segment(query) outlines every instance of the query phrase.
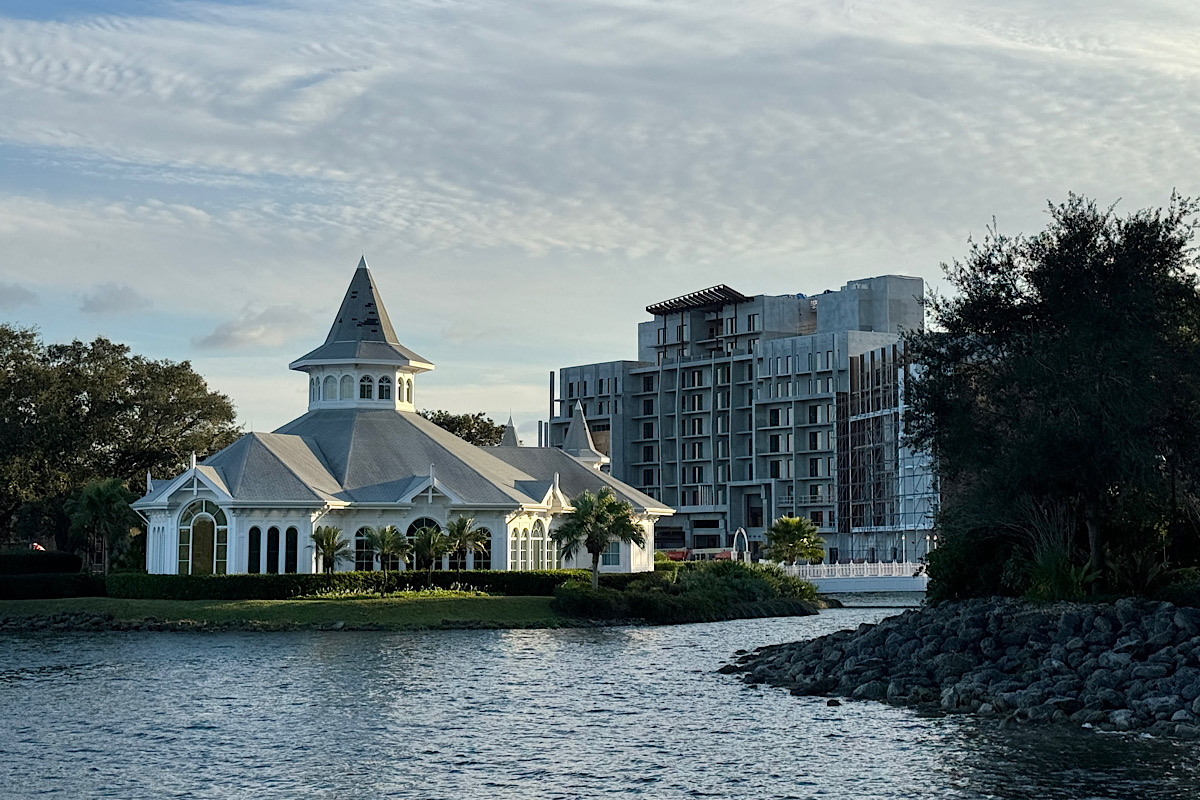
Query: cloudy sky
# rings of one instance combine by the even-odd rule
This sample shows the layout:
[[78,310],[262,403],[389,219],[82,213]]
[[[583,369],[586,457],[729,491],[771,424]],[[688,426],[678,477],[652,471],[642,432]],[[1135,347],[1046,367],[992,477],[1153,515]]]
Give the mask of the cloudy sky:
[[418,405],[515,416],[528,443],[546,412],[549,369],[636,355],[636,329],[647,304],[721,282],[747,293],[818,292],[870,274],[904,273],[939,284],[939,264],[961,255],[994,216],[1005,233],[1042,228],[1046,203],[1076,191],[1126,210],[1166,203],[1173,188],[1200,195],[1200,4],[1190,0],[843,0],[665,0],[172,2],[157,0],[1,0],[0,5],[0,318],[39,328],[50,341],[105,334],[149,356],[191,361],[214,387],[232,396],[247,427],[268,431],[304,411],[307,383],[285,364],[322,341],[360,255],[365,253],[402,341],[438,365],[418,382]]

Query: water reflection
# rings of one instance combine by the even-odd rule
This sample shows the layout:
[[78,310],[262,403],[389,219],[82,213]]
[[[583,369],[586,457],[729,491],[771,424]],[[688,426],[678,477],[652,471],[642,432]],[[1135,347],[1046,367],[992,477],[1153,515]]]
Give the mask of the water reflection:
[[436,798],[700,797],[1029,798],[1108,797],[1189,798],[1200,795],[1195,746],[1062,731],[1003,731],[992,722],[924,716],[867,702],[828,708],[823,700],[750,687],[714,671],[733,651],[850,628],[890,613],[876,609],[845,609],[815,617],[643,629],[194,635],[130,634],[27,635],[0,639],[0,713],[0,795],[85,797]]

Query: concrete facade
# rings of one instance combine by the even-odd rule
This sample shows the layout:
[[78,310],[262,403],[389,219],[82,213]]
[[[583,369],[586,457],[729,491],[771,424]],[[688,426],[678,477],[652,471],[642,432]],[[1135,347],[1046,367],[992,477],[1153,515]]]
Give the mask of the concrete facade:
[[[688,548],[694,550],[729,548],[734,531],[744,527],[755,550],[773,519],[784,515],[805,516],[817,524],[835,561],[869,557],[893,561],[892,547],[882,545],[888,534],[877,525],[875,551],[859,544],[861,530],[842,530],[839,514],[837,411],[840,393],[849,393],[852,359],[897,344],[902,332],[922,327],[924,285],[922,279],[889,275],[849,282],[841,290],[815,295],[746,296],[722,286],[646,307],[655,318],[638,325],[638,359],[565,367],[552,387],[549,444],[560,447],[574,415],[583,411],[597,449],[609,457],[612,475],[678,511],[655,530],[659,549]],[[920,547],[897,549],[896,559],[920,557]]]

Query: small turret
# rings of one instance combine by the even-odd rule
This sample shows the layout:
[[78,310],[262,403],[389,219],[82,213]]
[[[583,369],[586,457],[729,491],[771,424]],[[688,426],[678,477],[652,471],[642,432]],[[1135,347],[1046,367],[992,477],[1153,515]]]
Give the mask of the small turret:
[[585,417],[581,403],[577,401],[562,447],[563,451],[593,468],[599,470],[610,461],[609,457],[596,450]]

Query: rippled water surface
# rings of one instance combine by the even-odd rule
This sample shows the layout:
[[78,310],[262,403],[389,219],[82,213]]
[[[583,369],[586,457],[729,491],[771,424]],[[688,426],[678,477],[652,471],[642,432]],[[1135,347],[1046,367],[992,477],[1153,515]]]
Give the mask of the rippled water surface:
[[880,609],[844,609],[808,617],[655,628],[403,633],[176,634],[30,634],[0,638],[0,796],[92,798],[571,798],[575,797],[894,798],[1200,798],[1200,746],[1069,730],[1001,730],[994,722],[928,717],[870,702],[828,708],[822,700],[749,687],[714,670],[736,650],[815,636],[889,614]]

